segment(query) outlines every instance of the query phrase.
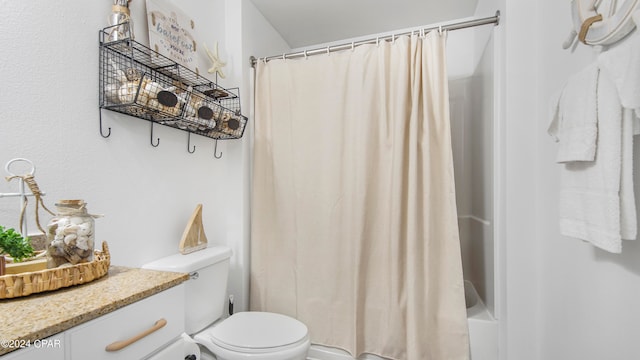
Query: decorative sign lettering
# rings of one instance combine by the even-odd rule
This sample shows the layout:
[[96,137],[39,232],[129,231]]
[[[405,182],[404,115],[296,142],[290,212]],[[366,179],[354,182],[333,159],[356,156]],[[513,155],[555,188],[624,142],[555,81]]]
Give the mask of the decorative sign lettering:
[[196,41],[194,35],[195,26],[194,22],[177,7],[163,0],[146,0],[147,9],[150,47],[157,52],[198,73],[196,53],[197,47]]

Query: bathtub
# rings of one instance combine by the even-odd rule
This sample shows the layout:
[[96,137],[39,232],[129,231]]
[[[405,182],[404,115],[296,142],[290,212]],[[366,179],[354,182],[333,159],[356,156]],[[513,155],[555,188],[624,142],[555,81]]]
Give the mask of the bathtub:
[[[469,328],[471,360],[494,360],[498,359],[497,341],[498,337],[498,328],[497,323],[479,297],[471,282],[465,280],[465,298],[467,305],[467,313]],[[351,355],[342,350],[313,344],[309,351],[307,360],[355,360]],[[366,354],[358,358],[358,360],[385,360],[375,355]]]
[[472,283],[465,280],[465,297],[467,304],[467,315],[469,326],[471,360],[498,360],[498,324],[478,295]]

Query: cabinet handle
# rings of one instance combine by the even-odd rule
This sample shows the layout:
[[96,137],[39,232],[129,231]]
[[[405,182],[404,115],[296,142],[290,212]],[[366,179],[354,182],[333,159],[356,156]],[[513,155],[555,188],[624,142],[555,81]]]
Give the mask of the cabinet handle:
[[166,325],[167,321],[163,318],[156,321],[152,327],[126,340],[118,341],[112,343],[106,346],[105,350],[108,352],[113,352],[118,351],[126,347],[160,329]]

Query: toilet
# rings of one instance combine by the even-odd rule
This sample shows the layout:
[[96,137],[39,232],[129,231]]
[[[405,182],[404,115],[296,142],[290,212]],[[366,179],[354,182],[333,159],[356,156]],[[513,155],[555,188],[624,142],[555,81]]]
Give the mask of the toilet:
[[[307,326],[293,318],[281,314],[265,312],[238,312],[222,320],[226,300],[227,282],[231,252],[231,248],[215,245],[186,255],[176,254],[154,261],[143,266],[146,269],[189,273],[192,278],[185,283],[186,300],[185,319],[186,333],[165,349],[196,349],[185,354],[191,359],[207,358],[205,354],[212,353],[217,360],[305,360],[310,346],[310,341]],[[159,353],[156,359],[169,358]]]

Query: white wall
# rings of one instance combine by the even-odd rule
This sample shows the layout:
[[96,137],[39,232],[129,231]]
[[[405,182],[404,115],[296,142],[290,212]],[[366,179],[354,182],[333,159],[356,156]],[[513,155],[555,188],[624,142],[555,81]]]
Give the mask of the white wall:
[[497,83],[501,93],[498,108],[499,121],[496,131],[496,145],[502,155],[497,158],[497,188],[501,195],[496,203],[499,213],[495,229],[499,246],[497,262],[500,286],[499,297],[503,304],[500,308],[500,358],[504,360],[515,359],[522,360],[539,359],[540,345],[539,329],[542,315],[540,311],[539,264],[543,259],[540,253],[536,219],[537,193],[537,175],[536,156],[538,132],[537,122],[541,122],[536,88],[538,80],[538,51],[540,24],[536,23],[538,15],[537,2],[525,2],[513,0],[502,0],[500,8],[504,19],[496,31],[496,40],[499,53],[497,66],[500,70]]
[[[538,150],[536,154],[537,182],[536,192],[538,196],[537,213],[539,252],[541,307],[541,359],[609,359],[613,360],[634,359],[640,357],[640,343],[637,338],[640,321],[640,244],[636,241],[624,242],[622,255],[610,254],[578,240],[558,235],[557,216],[557,196],[559,189],[559,165],[554,163],[557,146],[545,133],[548,120],[546,109],[550,94],[564,84],[568,77],[594,61],[596,55],[592,49],[581,44],[574,54],[561,48],[571,23],[569,3],[546,0],[541,2],[538,22],[539,52],[539,84],[537,96],[540,111],[535,131]],[[639,147],[635,145],[635,184],[637,189],[640,182],[638,166]]]
[[233,153],[232,167],[241,173],[235,195],[240,199],[238,216],[229,222],[230,233],[239,240],[234,245],[234,256],[231,268],[229,291],[236,299],[235,311],[249,310],[250,248],[250,205],[254,119],[253,90],[254,73],[249,65],[251,56],[259,57],[275,53],[286,52],[290,50],[287,44],[249,0],[227,0],[227,20],[233,24],[234,31],[228,34],[229,43],[234,43],[233,55],[232,59],[238,76],[242,79],[240,86],[242,105],[245,115],[249,117],[249,123],[244,136],[245,140],[232,149]]
[[[217,160],[213,158],[213,140],[195,135],[191,136],[191,144],[197,146],[194,154],[187,153],[187,133],[163,126],[154,126],[154,136],[161,139],[158,148],[150,147],[150,122],[106,111],[102,112],[104,127],[111,127],[111,136],[105,139],[100,136],[98,124],[98,30],[105,26],[111,9],[108,3],[73,1],[62,7],[52,4],[6,3],[4,7],[5,14],[14,14],[0,25],[0,41],[3,49],[0,64],[0,75],[5,85],[0,112],[3,120],[0,136],[0,166],[15,157],[24,157],[32,160],[37,166],[36,178],[42,190],[46,192],[45,202],[52,208],[57,199],[78,198],[85,199],[91,212],[106,215],[96,221],[96,241],[107,240],[110,246],[113,264],[137,266],[156,258],[175,253],[187,220],[198,202],[204,204],[204,226],[210,243],[227,243],[226,228],[227,218],[234,216],[225,209],[228,204],[239,200],[227,197],[227,189],[237,175],[226,171],[228,159]],[[137,40],[146,43],[146,13],[143,1],[134,1],[131,9]],[[0,223],[17,227],[18,211],[17,199],[1,198],[0,203]],[[15,192],[16,184],[2,181],[0,185],[0,192]],[[45,224],[49,217],[42,213]]]
[[[554,163],[556,145],[546,133],[548,121],[547,108],[550,96],[572,75],[594,60],[594,52],[580,44],[574,53],[562,49],[561,45],[570,27],[570,3],[547,0],[536,2],[505,0],[503,9],[504,21],[500,36],[504,46],[502,79],[501,118],[504,122],[505,180],[505,220],[503,251],[505,286],[504,292],[506,323],[502,325],[501,359],[539,359],[543,360],[568,359],[594,360],[605,359],[625,360],[638,358],[640,347],[637,336],[640,313],[637,300],[640,296],[640,243],[625,242],[622,255],[608,254],[581,241],[559,235],[557,221],[557,200],[559,189],[559,165]],[[637,155],[635,172],[638,177]]]
[[[202,202],[205,231],[210,243],[227,244],[233,248],[231,292],[235,294],[241,311],[248,300],[247,284],[241,280],[248,277],[246,242],[248,238],[248,146],[251,137],[220,142],[218,148],[224,154],[221,160],[214,159],[214,140],[196,135],[191,135],[191,146],[197,149],[192,155],[187,152],[187,132],[158,125],[154,126],[154,141],[159,137],[160,143],[156,149],[150,145],[150,122],[107,111],[102,112],[105,133],[110,126],[112,135],[105,139],[101,137],[98,124],[98,31],[106,26],[111,4],[75,0],[64,5],[45,3],[35,6],[29,3],[15,2],[3,4],[3,13],[10,14],[0,25],[0,76],[4,84],[0,99],[0,166],[3,174],[4,164],[12,158],[23,157],[32,160],[37,166],[36,179],[46,195],[44,201],[50,209],[58,199],[79,198],[87,200],[90,212],[106,215],[96,221],[96,241],[108,241],[114,265],[139,266],[154,259],[175,253],[185,226],[196,205]],[[220,41],[220,57],[228,62],[225,79],[219,82],[226,87],[241,87],[242,113],[248,116],[250,111],[248,56],[269,50],[281,51],[283,41],[257,11],[241,12],[241,5],[252,7],[250,1],[191,1],[174,1],[192,15],[203,40],[211,50],[215,42]],[[131,8],[136,40],[148,45],[145,1],[132,1]],[[14,198],[0,198],[0,225],[18,228],[19,200]],[[0,193],[17,192],[17,183],[0,181]],[[202,51],[199,60],[206,69],[209,60]],[[42,222],[45,226],[50,216],[41,211]],[[253,40],[244,45],[243,30]],[[33,220],[33,200],[28,213]],[[37,231],[35,225],[29,224],[30,232]]]

